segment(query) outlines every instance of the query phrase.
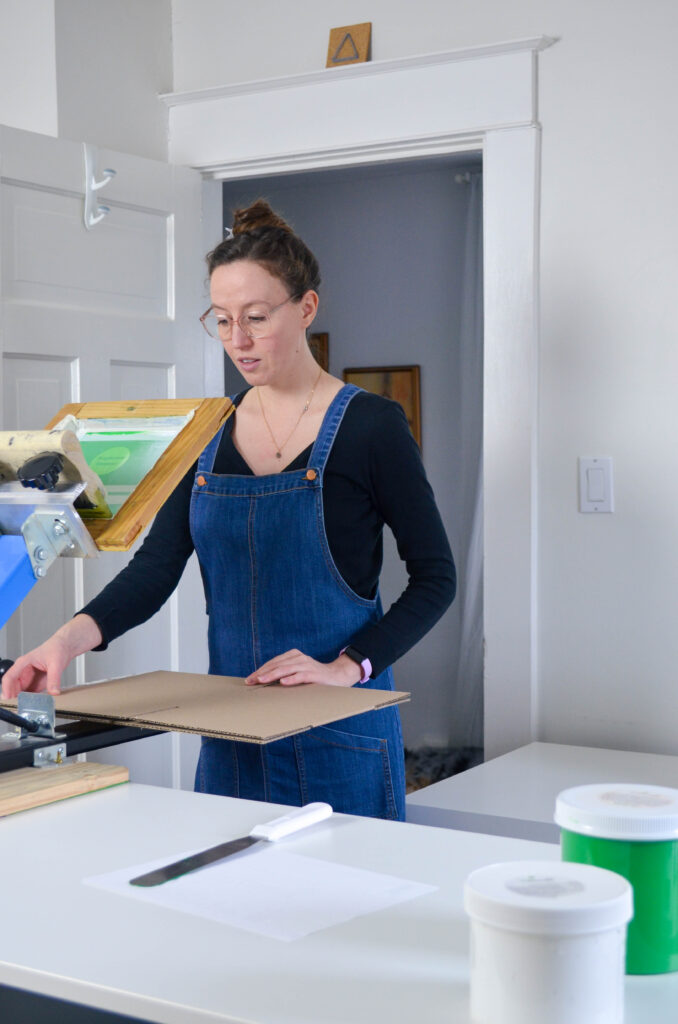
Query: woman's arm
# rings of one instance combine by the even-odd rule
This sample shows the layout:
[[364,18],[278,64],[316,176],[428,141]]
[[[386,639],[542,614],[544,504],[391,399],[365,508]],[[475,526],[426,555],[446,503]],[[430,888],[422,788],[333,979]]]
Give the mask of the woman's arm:
[[20,691],[46,691],[52,694],[59,694],[61,686],[61,677],[68,664],[77,656],[93,649],[101,642],[101,633],[95,621],[89,615],[79,614],[58,630],[43,644],[17,659],[13,666],[4,674],[2,681],[2,694],[7,699],[15,698]]
[[369,489],[371,500],[394,535],[400,557],[405,563],[408,574],[408,585],[379,622],[366,625],[346,641],[371,660],[374,677],[408,651],[432,628],[453,601],[456,591],[456,572],[452,553],[432,489],[426,475],[419,448],[410,431],[402,408],[395,402],[377,400],[379,413],[369,421],[369,432],[365,435],[366,457],[360,468],[360,486]]

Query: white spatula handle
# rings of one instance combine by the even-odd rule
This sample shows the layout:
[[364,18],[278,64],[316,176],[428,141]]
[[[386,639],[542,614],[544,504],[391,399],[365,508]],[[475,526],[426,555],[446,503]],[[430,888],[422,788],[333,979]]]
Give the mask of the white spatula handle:
[[313,802],[298,808],[283,816],[268,822],[255,826],[250,833],[251,837],[273,842],[279,840],[311,825],[326,819],[332,815],[333,809],[329,804],[320,802]]

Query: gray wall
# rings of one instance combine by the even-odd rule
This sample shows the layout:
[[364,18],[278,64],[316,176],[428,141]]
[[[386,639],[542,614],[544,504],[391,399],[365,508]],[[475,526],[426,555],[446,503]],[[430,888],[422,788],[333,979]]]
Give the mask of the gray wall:
[[[224,223],[229,226],[232,209],[264,195],[306,241],[319,259],[322,275],[320,310],[313,329],[329,333],[330,371],[339,378],[347,366],[420,364],[421,377],[423,457],[453,549],[459,551],[462,498],[457,483],[461,467],[459,410],[461,382],[458,371],[461,262],[468,191],[454,181],[461,168],[456,158],[386,167],[348,169],[224,184]],[[456,601],[428,636],[394,666],[396,687],[413,692],[412,702],[402,710],[406,746],[469,744],[469,725],[456,716],[454,685],[459,634],[459,605]],[[381,589],[386,608],[406,586],[406,574],[388,530]],[[227,388],[234,391],[242,386],[236,370],[227,371]],[[483,402],[478,388],[477,403]]]

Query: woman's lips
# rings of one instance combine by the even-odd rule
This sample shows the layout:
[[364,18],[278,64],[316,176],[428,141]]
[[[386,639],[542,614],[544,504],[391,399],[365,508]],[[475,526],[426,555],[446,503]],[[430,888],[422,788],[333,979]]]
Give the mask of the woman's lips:
[[259,364],[260,360],[252,358],[242,358],[238,360],[239,366],[244,369],[248,370],[252,369]]

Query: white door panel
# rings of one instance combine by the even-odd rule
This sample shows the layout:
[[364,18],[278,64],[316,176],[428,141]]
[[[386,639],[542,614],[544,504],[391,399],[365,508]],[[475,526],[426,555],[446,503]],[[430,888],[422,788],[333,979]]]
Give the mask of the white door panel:
[[[201,217],[201,178],[192,170],[102,149],[97,155],[97,178],[110,166],[118,173],[98,194],[99,202],[111,207],[110,215],[89,231],[83,226],[84,156],[82,144],[0,127],[0,358],[3,403],[2,428],[41,428],[68,402],[153,398],[198,397],[204,393],[204,334],[196,318],[206,306]],[[113,643],[107,652],[88,655],[68,671],[67,684],[163,668],[205,670],[207,665],[204,602],[198,568],[191,563],[177,591],[154,618]],[[90,598],[130,559],[131,555],[102,554],[96,560],[59,561],[33,591],[0,634],[0,655],[13,657],[40,642]],[[112,760],[130,764],[133,779],[160,784],[177,784],[191,775],[196,742],[186,743],[190,764],[180,763],[180,738],[168,736],[111,749]]]
[[6,185],[3,189],[3,288],[6,299],[77,308],[82,311],[136,314],[165,319],[168,311],[168,236],[172,234],[167,213],[118,207],[110,216],[90,231],[84,230],[82,198],[61,192],[48,191],[40,187]]
[[175,393],[175,367],[171,364],[139,362],[116,360],[112,360],[110,365],[111,395],[111,400],[124,400],[131,397],[131,380],[135,382],[137,390],[147,399],[162,399]]

